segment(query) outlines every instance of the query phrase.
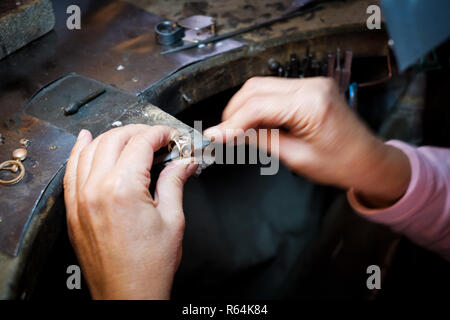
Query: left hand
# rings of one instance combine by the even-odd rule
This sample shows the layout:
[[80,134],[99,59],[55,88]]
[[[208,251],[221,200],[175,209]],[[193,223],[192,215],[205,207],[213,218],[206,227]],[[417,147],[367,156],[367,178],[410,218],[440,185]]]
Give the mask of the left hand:
[[182,191],[184,183],[195,170],[196,165],[178,161],[173,162],[163,170],[157,182],[154,201],[149,191],[151,169],[154,151],[168,144],[175,129],[159,126],[151,127],[144,125],[131,125],[111,130],[92,140],[91,134],[85,130],[81,131],[69,159],[64,180],[64,190],[69,236],[78,258],[93,299],[169,299],[174,274],[180,263],[185,222],[182,205]]

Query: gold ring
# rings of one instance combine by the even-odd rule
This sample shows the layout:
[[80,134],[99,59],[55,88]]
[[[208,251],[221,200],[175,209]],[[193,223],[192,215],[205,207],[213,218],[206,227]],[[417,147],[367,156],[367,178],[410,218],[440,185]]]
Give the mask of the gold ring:
[[172,139],[169,144],[168,149],[170,153],[174,148],[174,145],[171,143],[174,143],[177,148],[179,152],[179,157],[182,158],[182,148],[180,144],[177,139]]
[[0,185],[11,185],[15,184],[19,182],[24,178],[25,174],[25,169],[21,161],[15,160],[8,160],[0,164],[0,171],[3,170],[8,170],[12,172],[15,172],[14,167],[19,169],[20,171],[19,175],[16,177],[10,180],[4,180],[0,179]]

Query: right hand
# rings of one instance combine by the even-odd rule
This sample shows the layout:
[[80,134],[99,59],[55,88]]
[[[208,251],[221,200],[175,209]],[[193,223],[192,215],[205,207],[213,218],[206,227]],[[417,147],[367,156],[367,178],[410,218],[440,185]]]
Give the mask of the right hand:
[[320,183],[330,184],[344,188],[353,188],[374,206],[385,206],[394,202],[404,194],[409,183],[410,175],[409,160],[401,151],[384,143],[373,135],[349,107],[332,79],[328,78],[288,79],[263,77],[249,79],[230,101],[223,113],[223,122],[217,126],[206,130],[204,134],[217,140],[228,141],[234,137],[231,129],[270,128],[280,128],[279,143],[278,156],[286,165],[299,174],[304,175]]
[[174,161],[161,172],[156,184],[155,198],[149,193],[150,173],[155,151],[168,144],[176,130],[161,126],[129,125],[107,131],[93,140],[89,131],[81,131],[68,162],[64,182],[64,190],[69,236],[81,265],[93,299],[169,299],[173,278],[180,262],[185,221],[182,205],[183,185],[196,168],[197,164],[187,164],[183,161]]

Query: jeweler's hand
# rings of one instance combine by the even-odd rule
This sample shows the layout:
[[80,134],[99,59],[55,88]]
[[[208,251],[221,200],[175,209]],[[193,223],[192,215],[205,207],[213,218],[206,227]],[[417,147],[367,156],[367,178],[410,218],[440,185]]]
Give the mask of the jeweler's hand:
[[332,78],[286,79],[264,77],[249,79],[230,101],[223,113],[223,122],[216,127],[208,129],[204,134],[217,140],[228,141],[235,136],[232,129],[267,128],[282,128],[280,134],[278,156],[291,169],[318,182],[349,188],[353,187],[371,206],[385,206],[392,203],[404,194],[409,183],[410,175],[409,160],[399,149],[386,145],[372,134],[349,107]]
[[157,182],[154,201],[149,191],[150,175],[154,152],[169,143],[173,128],[158,126],[131,125],[111,130],[92,140],[91,134],[85,130],[81,131],[69,159],[64,180],[64,186],[69,236],[79,260],[93,298],[98,299],[169,299],[174,274],[180,262],[185,221],[182,206],[182,191],[184,182],[195,171],[196,165],[188,165],[180,161],[172,163],[163,170]]

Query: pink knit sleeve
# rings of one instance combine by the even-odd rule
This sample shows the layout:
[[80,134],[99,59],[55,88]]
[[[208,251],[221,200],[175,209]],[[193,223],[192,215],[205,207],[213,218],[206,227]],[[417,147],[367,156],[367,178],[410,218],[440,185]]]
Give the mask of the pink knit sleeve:
[[395,231],[401,233],[420,245],[436,252],[450,261],[450,149],[431,147],[423,147],[417,148],[400,141],[393,140],[386,143],[401,150],[408,156],[412,170],[410,185],[402,198],[390,207],[383,209],[371,209],[364,206],[359,202],[351,188],[346,195],[352,207],[361,215],[372,221],[390,226]]

